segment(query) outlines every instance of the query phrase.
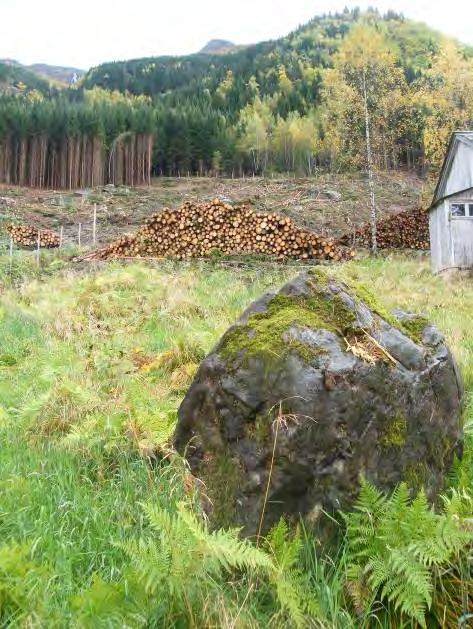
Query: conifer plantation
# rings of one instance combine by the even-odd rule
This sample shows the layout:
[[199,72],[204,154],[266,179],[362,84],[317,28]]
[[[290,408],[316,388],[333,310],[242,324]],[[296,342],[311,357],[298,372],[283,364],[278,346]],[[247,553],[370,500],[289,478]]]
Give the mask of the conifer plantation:
[[15,185],[54,189],[68,189],[99,186],[106,183],[138,185],[150,182],[153,139],[153,112],[147,104],[132,102],[108,102],[92,103],[85,100],[74,102],[66,98],[47,100],[15,95],[5,95],[0,98],[0,182]]

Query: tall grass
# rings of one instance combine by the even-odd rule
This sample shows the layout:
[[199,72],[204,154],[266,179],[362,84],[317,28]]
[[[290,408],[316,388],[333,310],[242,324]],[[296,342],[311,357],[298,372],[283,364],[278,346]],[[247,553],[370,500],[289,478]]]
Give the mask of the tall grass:
[[[8,258],[0,258],[0,539],[0,626],[143,626],[151,622],[145,607],[151,603],[135,588],[129,560],[121,545],[127,540],[149,536],[149,525],[140,502],[174,514],[178,502],[191,500],[189,479],[184,467],[164,447],[173,429],[178,406],[200,360],[249,303],[265,291],[276,289],[297,271],[273,265],[230,269],[206,264],[109,265],[93,270],[75,269],[50,256],[39,271],[26,260],[11,268]],[[385,305],[423,313],[442,329],[461,367],[467,392],[466,421],[473,423],[473,294],[470,277],[432,277],[425,260],[396,257],[355,262],[333,271],[342,277],[366,283]],[[204,612],[196,626],[291,626],[287,612],[278,604],[274,588],[253,574],[227,574],[203,603]],[[342,627],[359,626],[359,621],[346,604],[343,559],[319,557],[316,540],[304,534],[300,558],[306,586],[319,609],[306,626]],[[461,490],[473,485],[472,434],[467,437],[464,462],[457,465],[453,482]],[[111,605],[124,612],[114,616],[110,611]]]

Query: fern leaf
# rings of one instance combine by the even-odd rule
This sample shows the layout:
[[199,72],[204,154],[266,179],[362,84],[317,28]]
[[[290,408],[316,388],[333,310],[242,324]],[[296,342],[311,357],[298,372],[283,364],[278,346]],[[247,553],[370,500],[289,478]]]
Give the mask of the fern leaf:
[[388,500],[386,496],[371,483],[365,479],[362,479],[360,493],[355,508],[360,511],[368,513],[375,518],[383,512]]
[[345,514],[346,528],[346,551],[347,565],[346,574],[351,588],[355,591],[366,583],[372,599],[386,602],[424,627],[426,610],[431,608],[438,587],[443,588],[441,581],[435,581],[441,567],[451,570],[456,561],[457,571],[462,551],[473,543],[473,532],[454,508],[472,514],[473,509],[465,509],[465,504],[473,505],[468,496],[453,495],[451,502],[446,501],[445,513],[435,513],[428,502],[425,493],[421,492],[412,500],[407,486],[401,483],[389,497],[385,496],[370,484],[364,482],[354,513]]

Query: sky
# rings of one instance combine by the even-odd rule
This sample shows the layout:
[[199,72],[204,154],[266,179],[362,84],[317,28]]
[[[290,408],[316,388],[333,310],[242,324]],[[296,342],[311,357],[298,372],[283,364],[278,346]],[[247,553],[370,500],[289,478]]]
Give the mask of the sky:
[[375,6],[381,11],[392,9],[435,28],[466,43],[473,44],[473,0],[373,0],[369,2],[344,0],[204,0],[77,0],[73,3],[66,0],[0,0],[0,58],[12,58],[26,64],[39,62],[87,69],[101,62],[167,54],[188,54],[198,51],[212,38],[226,39],[239,44],[247,44],[283,36],[316,15],[345,8]]

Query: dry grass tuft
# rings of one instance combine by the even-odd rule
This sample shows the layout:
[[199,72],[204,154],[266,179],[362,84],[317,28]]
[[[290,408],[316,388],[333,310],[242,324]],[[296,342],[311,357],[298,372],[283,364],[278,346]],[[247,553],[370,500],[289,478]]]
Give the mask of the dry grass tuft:
[[381,361],[390,362],[396,365],[399,364],[397,362],[386,349],[379,344],[369,333],[363,330],[362,335],[354,335],[344,338],[347,351],[368,363],[373,365]]

